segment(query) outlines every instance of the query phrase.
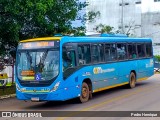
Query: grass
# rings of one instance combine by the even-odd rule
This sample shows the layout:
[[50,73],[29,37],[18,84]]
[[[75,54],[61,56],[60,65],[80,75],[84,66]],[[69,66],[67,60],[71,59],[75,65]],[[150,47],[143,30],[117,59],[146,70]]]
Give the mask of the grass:
[[12,94],[15,94],[16,90],[16,88],[14,84],[13,86],[5,87],[0,87],[0,96]]

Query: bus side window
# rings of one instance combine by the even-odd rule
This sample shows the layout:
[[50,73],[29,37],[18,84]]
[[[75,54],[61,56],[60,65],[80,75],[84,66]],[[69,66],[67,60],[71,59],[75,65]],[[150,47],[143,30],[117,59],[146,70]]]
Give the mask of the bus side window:
[[91,63],[91,56],[90,49],[90,45],[83,46],[85,47],[85,56],[86,64],[87,64]]
[[79,63],[78,61],[79,65],[81,65],[85,64],[84,57],[84,50],[83,46],[78,46],[78,53]]
[[146,43],[146,57],[152,57],[152,44],[150,43]]
[[111,46],[111,53],[112,61],[115,61],[117,59],[116,52],[116,44],[111,44],[110,48]]
[[115,44],[105,44],[105,59],[107,62],[110,61],[115,61],[116,59],[116,51]]
[[133,49],[132,54],[132,59],[136,59],[137,58],[137,54],[136,45],[134,42],[133,47],[132,51]]
[[91,50],[92,52],[92,61],[93,63],[104,62],[104,44],[100,44],[102,43],[98,44],[92,44]]
[[146,44],[143,43],[141,43],[137,45],[138,55],[139,58],[145,57],[145,46],[144,45]]
[[104,44],[100,44],[98,45],[99,49],[100,61],[100,62],[104,62]]
[[80,46],[78,46],[78,58],[81,59],[82,59],[82,50]]
[[79,61],[79,65],[82,65],[91,63],[91,60],[90,55],[91,57],[90,52],[90,45],[86,44],[84,45],[79,45],[78,48],[78,55]]
[[111,53],[110,44],[105,44],[105,60],[107,61],[111,61],[112,60]]
[[122,43],[118,43],[117,46],[117,56],[118,60],[123,60],[127,58],[127,53],[126,44]]
[[134,44],[128,44],[128,53],[129,59],[133,59],[137,58],[136,45]]
[[91,48],[92,54],[92,62],[94,63],[98,63],[99,61],[99,52],[98,45],[97,44],[93,44]]

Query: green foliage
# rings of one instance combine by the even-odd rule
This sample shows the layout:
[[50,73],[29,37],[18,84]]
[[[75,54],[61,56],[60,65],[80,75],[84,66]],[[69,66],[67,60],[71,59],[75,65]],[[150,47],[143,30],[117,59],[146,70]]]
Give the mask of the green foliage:
[[[121,34],[121,31],[120,30],[116,30],[115,32],[114,27],[112,27],[108,25],[102,24],[98,24],[100,25],[97,25],[95,29],[96,29],[97,32],[102,33],[115,34]],[[130,34],[128,30],[128,33],[124,33],[122,34],[126,34],[126,35],[131,37],[132,36],[134,35],[132,34]]]
[[82,21],[83,22],[87,21],[91,23],[96,21],[93,21],[96,19],[94,18],[100,17],[100,12],[99,11],[93,12],[94,11],[89,11],[88,13],[83,16]]
[[155,57],[160,63],[160,55],[155,55]]
[[11,85],[13,86],[7,87],[2,88],[4,89],[0,88],[0,96],[6,95],[15,94],[16,90],[15,84]]
[[96,26],[96,31],[100,33],[114,33],[112,31],[114,27],[108,26],[109,25],[100,24]]
[[81,27],[83,26],[75,28],[74,27],[71,31],[71,35],[72,34],[75,36],[85,36],[85,27]]
[[78,11],[79,11],[88,5],[85,2],[83,3],[78,0],[1,0],[0,5],[0,22],[1,26],[0,29],[0,42],[1,52],[0,54],[4,53],[6,49],[6,46],[11,47],[16,46],[19,40],[31,38],[36,37],[49,36],[53,36],[53,34],[58,33],[66,33],[72,29],[71,22],[77,18]]

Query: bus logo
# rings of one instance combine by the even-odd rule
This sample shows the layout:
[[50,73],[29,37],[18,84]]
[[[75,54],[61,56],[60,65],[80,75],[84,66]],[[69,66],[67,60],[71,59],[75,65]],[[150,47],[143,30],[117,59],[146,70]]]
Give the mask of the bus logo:
[[115,69],[113,68],[103,69],[100,67],[96,67],[93,69],[93,73],[96,74],[106,73],[115,71]]

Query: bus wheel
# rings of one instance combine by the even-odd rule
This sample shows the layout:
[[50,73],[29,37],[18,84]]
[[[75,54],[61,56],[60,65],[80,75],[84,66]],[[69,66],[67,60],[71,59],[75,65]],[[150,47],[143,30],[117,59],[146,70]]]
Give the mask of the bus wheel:
[[129,88],[134,88],[136,84],[136,77],[134,73],[132,72],[131,71],[129,83]]
[[83,82],[82,84],[82,88],[80,98],[79,98],[81,103],[86,102],[89,100],[89,87],[87,83]]

